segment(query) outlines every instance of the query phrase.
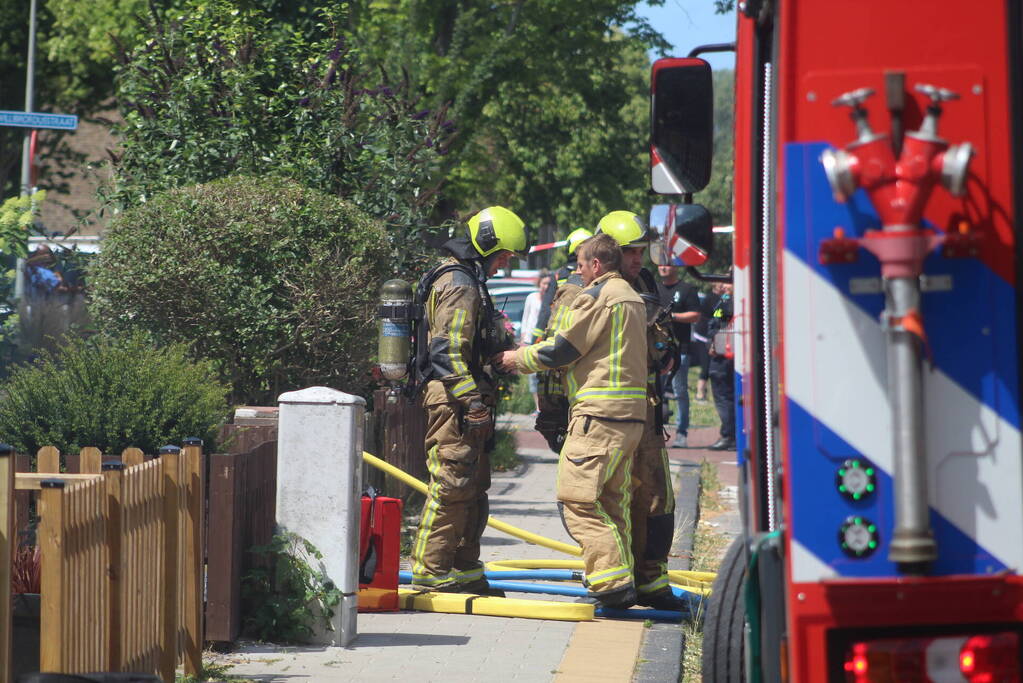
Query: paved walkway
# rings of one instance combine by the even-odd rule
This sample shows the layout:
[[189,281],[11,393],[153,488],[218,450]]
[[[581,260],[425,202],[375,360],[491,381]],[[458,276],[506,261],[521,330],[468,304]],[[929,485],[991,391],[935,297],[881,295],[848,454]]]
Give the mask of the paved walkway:
[[[576,681],[654,681],[677,680],[681,641],[680,626],[665,624],[646,629],[642,621],[616,621],[572,622],[411,612],[358,615],[358,637],[351,648],[288,647],[246,643],[230,654],[217,655],[217,663],[232,665],[229,674],[259,681],[403,681],[456,683],[462,681],[553,681],[561,683]],[[501,520],[555,540],[572,543],[563,527],[553,500],[557,457],[546,448],[541,436],[531,429],[531,419],[514,416],[505,420],[507,427],[517,428],[517,442],[523,465],[513,472],[494,474],[490,492],[491,514]],[[483,538],[482,560],[561,558],[567,557],[488,529]],[[696,510],[687,510],[696,489],[689,463],[672,461],[673,474],[681,485],[679,518],[691,522]],[[678,533],[673,568],[687,568],[684,533]],[[558,599],[554,596],[520,595],[514,597]]]

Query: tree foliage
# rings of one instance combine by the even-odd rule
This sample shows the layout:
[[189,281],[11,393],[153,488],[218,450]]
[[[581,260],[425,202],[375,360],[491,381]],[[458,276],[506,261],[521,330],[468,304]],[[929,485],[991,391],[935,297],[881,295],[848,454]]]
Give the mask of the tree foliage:
[[718,70],[713,72],[714,99],[713,116],[714,121],[713,154],[711,178],[707,187],[696,195],[696,200],[706,206],[713,216],[716,225],[732,225],[734,158],[734,72],[730,70]]
[[143,328],[161,343],[188,343],[195,354],[215,361],[221,376],[232,384],[234,402],[272,403],[281,392],[319,383],[358,394],[365,387],[375,336],[365,331],[372,328],[377,287],[391,267],[383,226],[352,204],[285,179],[234,176],[209,183],[160,193],[116,217],[107,232],[102,252],[89,269],[93,294],[91,310],[101,328],[116,334]]
[[[124,129],[126,146],[132,137],[154,151],[133,161],[126,149],[123,183],[114,190],[114,199],[126,199],[141,171],[156,160],[151,176],[178,172],[174,185],[213,180],[215,167],[238,161],[237,171],[252,173],[284,168],[290,174],[327,192],[328,176],[352,178],[338,194],[369,205],[374,214],[414,224],[442,201],[433,223],[500,201],[518,210],[530,224],[569,227],[591,223],[609,208],[642,209],[645,170],[647,49],[667,50],[666,40],[638,13],[639,0],[583,0],[433,3],[422,0],[355,0],[341,4],[312,0],[43,0],[40,4],[40,106],[87,114],[113,94],[111,62],[121,50],[133,54],[117,95],[124,109],[142,116]],[[426,174],[395,172],[395,188],[408,187],[414,211],[366,190],[361,198],[345,191],[366,186],[375,172],[393,173],[374,162],[367,179],[367,155],[401,161],[404,146],[343,137],[324,123],[337,120],[345,77],[351,80],[345,112],[358,114],[357,129],[381,117],[421,115],[446,128],[430,134],[411,128],[420,142],[451,154],[419,164]],[[22,91],[27,2],[0,13],[6,37],[0,41],[4,93]],[[0,131],[0,177],[15,178],[21,137],[16,131]],[[184,154],[181,132],[191,125],[197,148],[214,147],[205,159],[166,160]],[[323,83],[327,73],[333,73],[332,94],[303,107],[296,105]],[[156,116],[170,116],[179,136],[153,134],[149,110]],[[281,146],[298,142],[303,161],[288,159]],[[250,96],[259,91],[260,105],[235,104],[229,96]],[[247,128],[264,140],[257,144],[238,140]],[[205,78],[223,69],[223,88]],[[234,134],[234,140],[211,138],[220,128]],[[218,107],[205,107],[211,90],[220,98]],[[285,140],[278,132],[290,126],[298,139]],[[43,142],[56,145],[60,135],[47,133]],[[176,107],[150,106],[168,98]],[[308,162],[319,153],[331,161]],[[262,131],[272,121],[281,121],[272,131]],[[135,53],[144,38],[154,42]],[[181,82],[197,87],[182,93]],[[339,141],[347,150],[333,153]],[[328,62],[340,54],[333,71]]]
[[313,31],[275,29],[271,15],[261,9],[240,9],[226,0],[188,3],[186,15],[166,21],[154,16],[149,27],[150,39],[131,54],[118,77],[118,100],[125,122],[119,129],[122,151],[115,164],[116,178],[109,197],[120,207],[136,206],[165,189],[206,182],[232,174],[287,176],[306,186],[351,201],[395,230],[394,258],[401,259],[435,203],[433,173],[446,147],[448,125],[443,112],[419,108],[405,81],[365,72],[338,31],[339,16],[324,10]]
[[449,102],[458,133],[446,166],[451,174],[444,209],[464,211],[498,201],[519,211],[531,226],[556,224],[564,229],[593,224],[608,209],[631,208],[639,210],[646,184],[647,96],[647,48],[667,49],[668,43],[638,13],[636,0],[565,0],[535,4],[520,0],[496,4],[474,0],[455,3],[430,3],[419,0],[362,0],[354,3],[350,21],[353,37],[367,56],[381,64],[404,63],[416,87],[433,106]]
[[[40,1],[37,13],[37,44],[34,107],[35,111],[55,111],[83,114],[93,111],[101,98],[109,97],[112,78],[106,77],[107,88],[90,89],[75,76],[75,67],[47,50],[48,43],[62,30],[55,27],[49,3]],[[0,2],[0,109],[24,110],[25,96],[30,15],[30,2]],[[64,188],[66,179],[72,168],[81,161],[80,155],[74,154],[65,143],[65,133],[58,131],[43,131],[39,137],[38,155],[49,160],[39,184],[54,188]],[[4,197],[19,194],[22,147],[27,129],[0,126],[0,192]]]
[[448,194],[467,206],[507,203],[521,212],[530,224],[560,226],[565,233],[576,227],[591,227],[608,211],[624,208],[641,212],[646,202],[647,172],[647,61],[645,51],[636,46],[620,55],[621,62],[615,70],[590,74],[592,93],[580,92],[579,87],[552,83],[539,90],[523,84],[508,84],[479,114],[479,134],[464,148],[457,167],[453,169]]
[[15,299],[16,269],[17,259],[27,256],[28,235],[38,215],[40,206],[46,196],[46,191],[38,191],[29,196],[9,198],[0,205],[0,375],[4,372],[15,356],[18,328],[17,303]]

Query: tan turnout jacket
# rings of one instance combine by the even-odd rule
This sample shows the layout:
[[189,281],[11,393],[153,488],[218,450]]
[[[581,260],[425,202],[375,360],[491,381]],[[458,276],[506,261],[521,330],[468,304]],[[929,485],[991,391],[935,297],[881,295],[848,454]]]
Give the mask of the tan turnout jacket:
[[[424,404],[428,406],[453,400],[468,410],[472,403],[483,402],[483,395],[488,388],[482,374],[479,356],[481,350],[475,348],[478,327],[483,323],[483,305],[477,281],[461,271],[455,270],[443,274],[434,282],[426,304],[426,314],[429,325],[428,341],[429,355],[435,378],[427,383]],[[455,263],[456,259],[448,258],[443,263]]]
[[520,373],[531,373],[567,366],[566,383],[573,416],[586,415],[621,420],[644,421],[647,413],[646,387],[647,365],[646,317],[644,302],[616,271],[602,275],[581,291],[561,318],[554,336],[539,343],[519,348],[514,357]]

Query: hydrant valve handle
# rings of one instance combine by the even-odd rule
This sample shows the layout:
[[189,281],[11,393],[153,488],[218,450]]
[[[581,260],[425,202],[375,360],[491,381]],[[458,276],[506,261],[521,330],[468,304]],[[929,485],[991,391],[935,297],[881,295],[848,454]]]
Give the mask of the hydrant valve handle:
[[876,92],[871,88],[866,87],[844,93],[836,98],[831,102],[832,106],[847,106],[856,109],[860,108],[863,102]]
[[958,94],[950,90],[932,85],[928,84],[917,84],[913,87],[916,91],[930,98],[933,104],[940,104],[941,102],[955,100],[961,98]]

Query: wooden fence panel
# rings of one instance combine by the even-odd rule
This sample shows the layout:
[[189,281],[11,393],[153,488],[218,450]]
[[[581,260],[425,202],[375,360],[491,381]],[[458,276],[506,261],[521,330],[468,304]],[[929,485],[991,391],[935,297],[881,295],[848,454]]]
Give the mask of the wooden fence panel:
[[42,552],[42,574],[40,664],[43,671],[72,672],[101,671],[108,669],[108,583],[105,578],[108,563],[105,527],[106,495],[102,476],[91,480],[80,480],[70,484],[57,480],[46,482],[42,491],[42,509],[39,533]]
[[159,662],[162,615],[162,598],[153,590],[160,585],[163,562],[163,480],[160,460],[153,460],[125,469],[123,477],[122,593],[123,621],[121,649],[124,670],[157,674],[160,667]]
[[241,631],[241,579],[250,569],[265,561],[249,552],[251,548],[268,544],[273,537],[276,512],[276,440],[261,444],[249,452],[233,454],[214,454],[210,456],[209,503],[207,541],[207,581],[206,636],[209,640],[229,642],[235,640]]
[[[201,667],[203,578],[204,478],[201,442],[190,443],[183,458],[175,446],[164,450],[159,459],[143,462],[142,453],[133,448],[125,452],[125,460],[141,463],[128,468],[121,462],[104,463],[101,451],[89,447],[73,457],[63,457],[64,468],[98,473],[60,473],[62,456],[54,447],[41,448],[36,459],[42,473],[13,473],[19,459],[0,454],[0,683],[5,683],[9,653],[2,647],[10,633],[10,562],[3,559],[16,549],[14,494],[39,491],[40,524],[37,535],[42,557],[42,581],[40,669],[56,672],[131,671],[157,674],[172,681],[177,663],[184,660],[186,674],[198,674]],[[5,475],[14,482],[4,487]]]
[[181,557],[179,539],[181,463],[180,450],[176,447],[164,447],[159,454],[162,472],[162,499],[164,531],[163,538],[163,567],[161,584],[162,588],[162,622],[160,630],[160,674],[165,681],[173,680],[178,658],[180,639],[178,618],[181,607],[179,599],[179,586]]
[[[425,413],[420,401],[412,404],[402,396],[389,396],[387,390],[381,389],[374,393],[374,413],[377,413],[377,428],[379,443],[379,453],[374,453],[385,461],[401,469],[420,480],[425,480],[429,477],[426,465],[425,442],[426,421]],[[388,495],[405,499],[411,492],[410,488],[392,478],[388,478],[382,490]]]
[[143,452],[137,448],[127,448],[122,451],[121,458],[122,461],[126,467],[131,467],[142,464],[145,460]]
[[243,522],[238,513],[241,506],[240,499],[244,494],[241,488],[241,477],[238,472],[242,465],[243,456],[232,454],[213,454],[210,459],[208,538],[207,552],[208,560],[207,578],[206,633],[210,640],[228,642],[233,641],[240,632],[240,617],[241,535],[240,528]]
[[[81,449],[79,456],[79,472],[86,474],[100,474],[102,471],[102,461],[103,457],[102,453],[98,448],[92,447],[86,447]],[[71,471],[70,466],[67,470]]]
[[107,570],[109,585],[107,598],[108,604],[109,631],[108,646],[108,664],[111,671],[121,671],[123,661],[122,650],[122,637],[124,619],[123,608],[123,533],[123,477],[124,467],[123,463],[109,463],[102,466],[107,498],[106,540],[108,553],[108,565]]
[[217,440],[227,454],[238,454],[251,452],[261,444],[270,441],[277,442],[277,425],[255,425],[225,424],[220,427]]
[[[27,490],[21,490],[16,487],[14,499],[15,509],[15,531],[18,544],[35,545],[35,540],[29,529],[31,514],[32,493]],[[31,471],[31,457],[26,454],[15,454],[14,467],[16,473],[27,473]]]
[[205,463],[200,439],[185,441],[183,452],[185,515],[182,526],[182,543],[184,564],[183,597],[181,601],[185,608],[181,624],[185,634],[183,653],[186,675],[198,675],[202,667],[201,655],[204,644],[203,616],[205,551],[204,537],[205,523]]
[[49,473],[58,474],[60,471],[60,452],[56,447],[50,446],[46,446],[39,449],[37,453],[36,471],[40,473]]
[[15,455],[11,447],[4,446],[0,448],[0,683],[9,683],[12,673],[11,664],[12,658],[11,654],[13,623],[11,587],[12,558],[19,545],[16,530],[14,477],[15,463]]

